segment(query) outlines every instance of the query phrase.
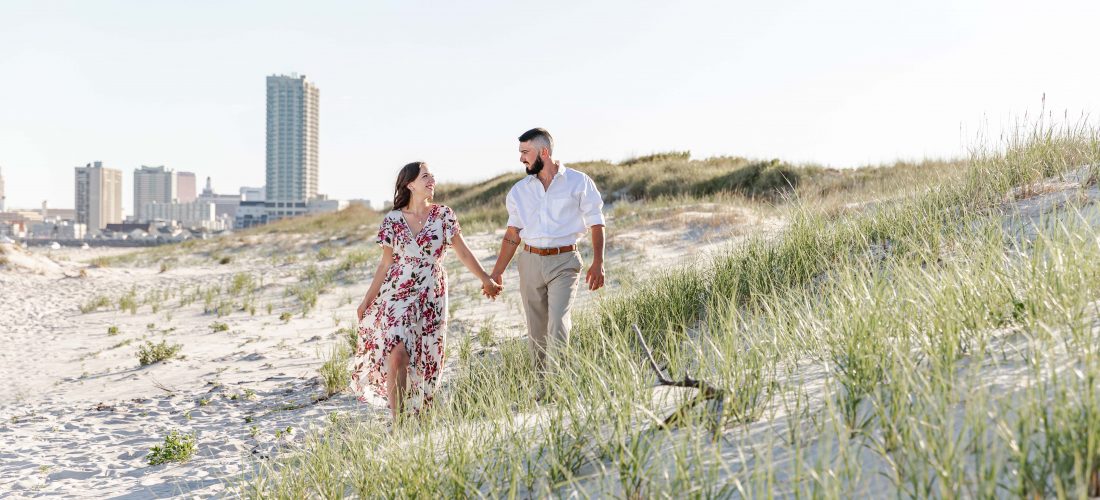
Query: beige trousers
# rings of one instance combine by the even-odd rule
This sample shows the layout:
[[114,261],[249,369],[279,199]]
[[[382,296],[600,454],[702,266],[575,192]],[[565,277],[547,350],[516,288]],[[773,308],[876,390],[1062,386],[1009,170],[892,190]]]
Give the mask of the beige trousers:
[[545,257],[521,250],[518,262],[521,298],[525,313],[529,339],[529,346],[538,372],[542,373],[552,364],[556,353],[568,346],[571,324],[570,313],[573,297],[578,286],[582,261],[577,251]]

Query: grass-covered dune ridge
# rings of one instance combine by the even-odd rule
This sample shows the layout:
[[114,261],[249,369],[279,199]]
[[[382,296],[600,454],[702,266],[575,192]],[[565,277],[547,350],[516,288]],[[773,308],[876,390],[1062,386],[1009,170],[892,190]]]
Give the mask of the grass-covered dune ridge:
[[[976,153],[961,167],[876,175],[874,189],[853,189],[842,205],[830,197],[794,197],[783,205],[791,222],[778,237],[751,239],[708,262],[672,270],[578,312],[573,345],[554,376],[555,403],[537,407],[525,345],[520,340],[502,344],[499,355],[465,360],[441,403],[423,420],[400,426],[390,436],[379,423],[343,421],[312,437],[301,453],[277,463],[266,463],[240,486],[244,496],[488,496],[724,497],[757,495],[966,497],[1080,497],[1100,494],[1099,344],[1100,240],[1091,214],[1097,210],[1100,133],[1089,127],[1040,125],[991,151]],[[687,372],[731,391],[722,415],[721,438],[712,442],[703,410],[691,413],[682,427],[659,431],[653,426],[692,393],[656,388],[629,329],[637,323],[675,378]],[[1049,210],[1023,213],[1020,205],[1048,201]]]
[[[900,162],[890,166],[874,166],[852,169],[834,169],[811,165],[793,165],[776,159],[760,160],[726,156],[692,160],[687,152],[655,154],[627,160],[617,164],[604,161],[575,162],[567,165],[589,175],[600,189],[606,203],[628,200],[653,200],[667,198],[690,200],[704,200],[732,196],[757,200],[766,203],[780,203],[793,196],[816,200],[836,194],[879,187],[883,179],[906,175],[916,178],[916,171],[926,175],[931,171],[941,171],[959,167],[959,162],[946,160],[926,160],[918,163]],[[506,222],[505,199],[507,192],[525,174],[518,172],[500,175],[485,181],[469,185],[443,184],[437,190],[436,201],[450,205],[462,214],[464,220],[472,224],[500,227]]]

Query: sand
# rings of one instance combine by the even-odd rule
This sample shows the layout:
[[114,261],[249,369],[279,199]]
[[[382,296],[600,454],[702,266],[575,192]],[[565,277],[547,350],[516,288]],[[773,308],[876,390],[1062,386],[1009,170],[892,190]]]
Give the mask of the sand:
[[[111,249],[22,249],[8,244],[0,249],[5,260],[0,269],[0,375],[6,382],[0,388],[0,496],[28,497],[47,496],[132,498],[217,495],[231,492],[258,460],[294,450],[308,430],[324,426],[330,418],[389,419],[381,400],[362,405],[345,392],[326,399],[317,371],[334,345],[342,341],[337,330],[354,326],[354,312],[376,261],[370,262],[352,283],[339,283],[319,296],[317,307],[304,316],[286,291],[319,256],[307,245],[289,244],[282,235],[278,241],[251,238],[247,250],[223,265],[211,259],[182,258],[163,272],[159,265],[95,267],[89,263],[96,257],[134,251]],[[700,261],[744,237],[779,230],[781,222],[718,206],[701,206],[641,218],[619,228],[609,220],[607,265],[609,286],[599,292],[579,291],[578,308],[623,285],[627,271],[633,281],[663,269]],[[494,303],[480,297],[476,280],[449,256],[453,311],[448,343],[451,347],[489,321],[500,338],[525,336],[514,267],[505,275],[505,294]],[[180,306],[180,297],[199,288],[227,284],[240,272],[263,278],[263,287],[255,293],[256,312],[236,311],[224,317],[205,313],[202,299]],[[196,436],[196,455],[186,462],[149,466],[148,452],[173,430]],[[182,357],[141,367],[136,351],[146,342],[180,344]],[[467,241],[486,267],[490,267],[501,233],[466,234]],[[136,314],[116,308],[118,299],[132,289],[139,302],[150,293],[171,293],[174,297],[138,306]],[[79,309],[102,296],[113,304],[85,314]],[[290,247],[287,259],[261,258]],[[375,244],[364,239],[341,250]],[[215,331],[214,323],[225,323],[228,331]],[[444,373],[444,385],[453,372],[452,365]],[[279,318],[284,311],[294,314],[288,321]]]

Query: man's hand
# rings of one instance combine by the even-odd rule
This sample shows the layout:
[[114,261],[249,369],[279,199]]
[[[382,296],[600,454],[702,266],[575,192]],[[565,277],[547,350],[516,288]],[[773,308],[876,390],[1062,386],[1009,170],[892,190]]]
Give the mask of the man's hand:
[[490,279],[495,283],[502,289],[504,288],[504,283],[502,273],[495,273],[490,275]]
[[496,296],[502,291],[503,287],[494,280],[490,279],[483,282],[483,295],[492,300],[495,300]]
[[587,272],[585,280],[588,286],[590,291],[595,291],[603,287],[605,278],[602,261],[596,261],[594,260]]

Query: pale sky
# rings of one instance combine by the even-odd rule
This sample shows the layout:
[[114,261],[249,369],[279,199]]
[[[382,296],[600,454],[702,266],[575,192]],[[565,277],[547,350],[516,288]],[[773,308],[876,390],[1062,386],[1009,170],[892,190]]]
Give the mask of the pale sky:
[[662,150],[690,150],[696,158],[722,154],[847,166],[906,159],[963,155],[980,133],[994,137],[1024,114],[1038,112],[1045,92],[1048,110],[1078,116],[1100,111],[1100,67],[1097,63],[1095,25],[1100,18],[1100,2],[925,1],[921,2],[691,1],[229,2],[70,1],[4,0],[0,5],[0,166],[7,185],[8,207],[73,207],[73,167],[98,160],[124,172],[124,212],[132,214],[132,171],[144,163],[197,173],[200,190],[207,175],[222,194],[264,184],[265,76],[301,72],[320,88],[320,191],[336,198],[388,199],[398,167],[412,160],[428,161],[441,181],[473,181],[520,168],[515,138],[529,127],[544,126],[556,136],[556,157],[564,161],[623,158]]

